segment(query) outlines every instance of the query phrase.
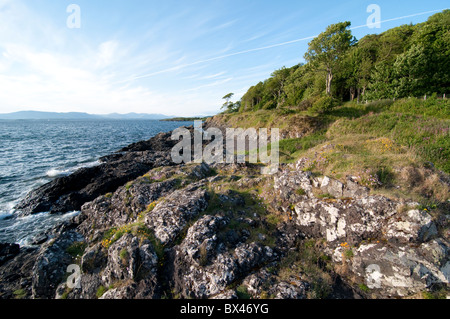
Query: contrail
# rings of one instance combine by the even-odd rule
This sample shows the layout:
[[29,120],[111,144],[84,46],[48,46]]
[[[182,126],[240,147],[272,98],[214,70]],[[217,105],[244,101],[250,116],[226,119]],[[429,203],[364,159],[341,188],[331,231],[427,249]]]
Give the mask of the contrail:
[[[169,68],[143,75],[137,76],[121,81],[114,83],[116,84],[128,82],[133,81],[139,79],[146,78],[161,74],[179,70],[188,67],[230,57],[264,50],[287,45],[295,43],[313,39],[319,35],[315,35],[298,39],[257,48],[240,51],[211,58],[197,61],[192,63],[185,64]],[[380,21],[380,24],[404,19],[418,16],[447,10],[448,8],[443,9],[434,10],[403,16]],[[350,30],[353,30],[365,27],[368,25],[366,24],[354,27],[351,27]]]
[[[394,21],[400,20],[412,17],[414,17],[427,14],[438,12],[445,10],[449,9],[448,8],[444,8],[446,9],[435,10],[418,13],[400,17],[388,19],[386,20],[380,21],[380,23],[384,23]],[[351,27],[350,30],[354,30],[360,28],[367,27],[367,24],[363,24],[365,25],[355,26],[357,27]]]

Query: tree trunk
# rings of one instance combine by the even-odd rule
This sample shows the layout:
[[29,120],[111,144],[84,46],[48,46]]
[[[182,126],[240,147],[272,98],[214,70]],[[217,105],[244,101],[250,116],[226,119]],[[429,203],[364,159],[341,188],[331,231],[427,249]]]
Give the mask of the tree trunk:
[[330,69],[327,70],[326,85],[326,91],[327,95],[331,95],[331,85],[333,78],[332,70]]

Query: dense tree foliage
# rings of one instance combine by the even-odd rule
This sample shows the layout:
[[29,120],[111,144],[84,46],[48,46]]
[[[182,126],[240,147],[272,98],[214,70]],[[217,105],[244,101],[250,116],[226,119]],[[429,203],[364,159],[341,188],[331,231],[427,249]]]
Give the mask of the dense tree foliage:
[[338,23],[330,26],[316,38],[309,43],[309,47],[305,56],[306,64],[299,64],[289,68],[283,68],[274,72],[270,78],[251,87],[241,99],[240,103],[234,104],[228,111],[246,111],[294,106],[303,109],[311,108],[316,102],[322,106],[325,102],[330,103],[331,99],[343,101],[356,99],[360,101],[374,100],[386,98],[418,97],[434,93],[441,94],[450,94],[450,9],[434,15],[424,23],[413,25],[405,25],[391,29],[378,35],[368,35],[357,41],[351,34],[349,22]]

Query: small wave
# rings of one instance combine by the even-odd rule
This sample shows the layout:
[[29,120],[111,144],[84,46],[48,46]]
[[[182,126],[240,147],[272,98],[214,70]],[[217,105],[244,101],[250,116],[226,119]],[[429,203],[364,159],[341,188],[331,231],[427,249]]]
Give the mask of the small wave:
[[8,212],[0,212],[0,221],[2,220],[6,220],[12,218],[14,215],[14,213]]
[[51,178],[65,176],[69,175],[71,172],[71,171],[67,169],[65,170],[55,169],[51,169],[46,172],[46,176]]
[[51,169],[46,172],[46,176],[51,178],[67,176],[82,168],[88,168],[96,166],[100,164],[101,163],[97,160],[95,161],[91,161],[75,165],[75,166],[66,169],[54,168]]
[[53,228],[74,217],[80,213],[78,210],[64,214],[53,215],[47,212],[43,213],[19,217],[14,219],[6,220],[3,222],[2,229],[0,233],[0,242],[7,242],[16,243],[23,247],[32,246],[35,237],[44,234]]

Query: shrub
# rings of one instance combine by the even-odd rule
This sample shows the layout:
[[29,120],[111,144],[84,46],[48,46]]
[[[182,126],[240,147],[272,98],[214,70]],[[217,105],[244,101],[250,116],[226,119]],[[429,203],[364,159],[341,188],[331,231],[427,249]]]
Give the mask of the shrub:
[[263,107],[262,108],[262,109],[267,110],[275,109],[276,107],[276,103],[273,101],[267,101],[269,102],[265,103]]
[[87,246],[87,244],[82,242],[76,242],[74,243],[66,249],[66,252],[72,256],[72,257],[76,257],[75,258],[83,255],[84,251]]
[[305,99],[301,101],[298,106],[299,110],[303,111],[308,109],[312,107],[313,105],[313,100],[311,99]]
[[325,96],[316,101],[310,109],[313,112],[321,114],[325,113],[331,110],[335,107],[337,103],[336,102],[333,98],[329,96]]

